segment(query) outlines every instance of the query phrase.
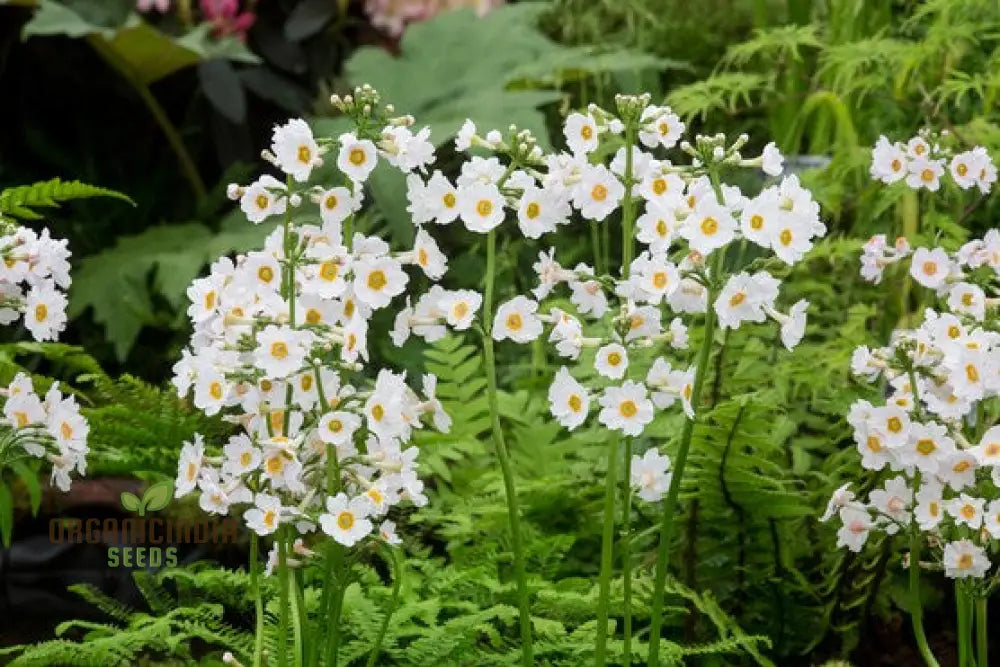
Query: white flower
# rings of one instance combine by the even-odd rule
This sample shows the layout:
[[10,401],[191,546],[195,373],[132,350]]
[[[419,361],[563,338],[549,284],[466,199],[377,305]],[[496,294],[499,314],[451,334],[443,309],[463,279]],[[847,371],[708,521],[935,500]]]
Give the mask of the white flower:
[[604,220],[610,213],[616,209],[625,193],[625,188],[615,175],[603,165],[586,167],[576,188],[573,201],[574,205],[585,219],[599,221]]
[[980,172],[977,155],[974,151],[966,151],[955,155],[952,159],[949,166],[949,170],[954,180],[959,187],[963,189],[969,189],[977,184],[977,177]]
[[936,529],[940,524],[944,516],[942,502],[942,488],[939,482],[925,482],[915,497],[916,503],[914,510],[915,520],[922,531],[931,531]]
[[900,463],[906,466],[913,466],[925,473],[932,475],[937,473],[940,464],[955,451],[954,441],[947,436],[947,430],[935,421],[924,424],[914,423],[911,428],[908,442],[903,446],[899,447],[895,453]]
[[561,425],[570,430],[574,429],[583,423],[588,415],[590,404],[590,398],[584,387],[572,377],[566,367],[561,367],[549,388],[548,396],[551,413]]
[[262,460],[261,450],[255,446],[249,437],[244,434],[232,436],[222,450],[225,457],[222,468],[222,472],[227,475],[236,476],[242,475],[257,468]]
[[774,142],[769,142],[765,147],[761,156],[761,169],[768,175],[774,177],[781,175],[783,170],[784,158]]
[[651,448],[641,457],[634,455],[631,460],[631,474],[630,483],[632,487],[638,490],[639,497],[648,502],[658,502],[668,490],[672,479],[672,474],[668,472],[671,464],[669,457],[660,454],[655,448]]
[[255,505],[244,513],[244,519],[248,528],[262,536],[274,533],[280,525],[283,508],[279,497],[259,492],[254,499]]
[[332,444],[339,447],[351,442],[354,434],[361,425],[361,418],[355,414],[343,411],[332,411],[324,414],[317,425],[317,436],[325,443]]
[[658,145],[668,149],[673,147],[686,129],[685,125],[675,113],[668,107],[660,107],[651,105],[644,109],[641,118],[642,124],[638,137],[641,143],[649,148],[654,148]]
[[374,309],[382,308],[388,305],[392,298],[400,294],[404,291],[408,281],[408,277],[397,261],[389,257],[380,257],[371,259],[362,259],[355,263],[353,268],[354,272],[353,288],[358,300]]
[[642,242],[648,244],[651,252],[658,253],[667,251],[677,232],[679,224],[673,211],[655,201],[651,201],[646,203],[645,212],[636,220],[637,239]]
[[976,458],[980,465],[987,466],[1000,467],[1000,425],[989,428],[980,441],[979,445],[969,450]]
[[460,212],[459,208],[458,191],[440,171],[435,171],[427,183],[423,195],[426,199],[426,203],[428,214],[428,221],[432,219],[439,224],[448,224],[458,218]]
[[944,284],[951,270],[951,261],[946,251],[940,248],[930,250],[920,247],[913,252],[910,274],[916,281],[925,287],[932,289],[936,289]]
[[589,153],[596,149],[599,143],[598,130],[595,119],[589,114],[574,113],[568,115],[564,124],[563,131],[568,146],[574,154],[584,154]]
[[429,140],[430,128],[424,127],[415,134],[407,127],[395,126],[384,130],[379,145],[383,148],[386,161],[404,173],[408,173],[416,169],[422,170],[434,160],[434,146]]
[[853,552],[860,552],[866,541],[871,530],[874,526],[870,515],[866,510],[852,506],[845,506],[840,509],[839,515],[842,525],[837,534],[837,547],[846,547]]
[[458,152],[466,151],[471,147],[473,139],[477,132],[476,125],[470,119],[466,119],[460,129],[455,140],[455,147]]
[[729,210],[712,199],[706,197],[697,203],[695,208],[685,220],[678,233],[688,241],[691,248],[701,254],[706,256],[716,249],[725,246],[734,239],[737,226]]
[[495,340],[500,341],[509,338],[514,342],[524,344],[536,339],[542,332],[543,326],[541,321],[536,314],[538,306],[537,302],[520,295],[501,305],[497,310],[493,324],[492,335]]
[[793,264],[802,258],[813,246],[811,239],[812,230],[808,224],[800,217],[791,214],[787,214],[779,217],[771,229],[770,247],[774,250],[776,256],[788,264]]
[[825,510],[819,520],[824,523],[834,516],[840,509],[849,505],[855,501],[855,495],[850,489],[850,483],[846,483],[833,492]]
[[283,171],[299,182],[307,182],[312,169],[322,163],[319,154],[319,148],[307,123],[301,119],[291,119],[284,125],[275,127],[272,136],[271,150],[276,158],[277,166]]
[[951,287],[947,302],[949,309],[956,313],[970,316],[979,321],[984,320],[986,307],[986,295],[979,286],[966,282],[958,282]]
[[366,139],[359,140],[354,134],[346,133],[340,136],[338,140],[340,145],[337,161],[337,168],[355,183],[364,183],[376,166],[377,160],[377,152],[374,143]]
[[420,227],[417,232],[413,252],[414,263],[420,267],[429,279],[438,280],[442,278],[447,269],[447,258],[432,237]]
[[645,386],[641,383],[627,380],[620,387],[612,386],[607,388],[598,400],[602,408],[599,414],[598,420],[609,429],[620,431],[627,435],[636,436],[640,435],[647,424],[653,420],[654,414],[654,407],[650,400]]
[[379,536],[389,544],[394,545],[400,544],[402,541],[396,533],[396,523],[390,520],[384,520],[378,528]]
[[994,539],[1000,539],[1000,500],[994,500],[990,502],[985,511],[984,527],[989,534]]
[[474,232],[486,233],[500,225],[504,219],[504,199],[495,183],[476,182],[458,189],[458,204],[459,214],[467,229]]
[[361,208],[361,198],[346,188],[337,186],[323,192],[318,196],[321,219],[326,224],[336,224],[341,222]]
[[272,378],[284,378],[298,371],[303,365],[313,338],[309,332],[294,330],[289,327],[274,325],[269,325],[264,329],[256,334],[257,347],[254,351],[254,361],[257,367],[264,371],[266,376]]
[[902,180],[907,174],[907,167],[909,160],[901,145],[897,144],[891,144],[885,136],[880,136],[872,152],[872,161],[870,172],[873,178],[889,184]]
[[643,253],[633,261],[630,267],[630,277],[626,285],[634,287],[627,296],[638,301],[643,301],[654,304],[658,304],[680,287],[680,274],[676,266],[668,260],[666,254],[662,253],[651,255],[648,251]]
[[770,289],[764,289],[765,285],[770,284],[757,279],[763,272],[752,276],[744,271],[730,277],[714,303],[714,308],[718,316],[720,325],[723,329],[728,328],[737,329],[744,321],[759,322],[765,321],[766,317],[764,310],[765,305],[770,307],[774,301]]
[[911,161],[908,165],[908,174],[906,178],[907,185],[914,189],[925,188],[933,192],[938,190],[940,186],[940,178],[944,171],[943,160],[931,160],[918,158]]
[[445,321],[456,330],[466,330],[471,326],[482,302],[482,298],[479,293],[469,290],[448,291],[439,301],[437,305],[444,314]]
[[338,543],[346,547],[352,547],[371,532],[373,528],[371,521],[367,518],[370,506],[368,501],[362,496],[349,499],[345,493],[341,492],[334,497],[327,497],[326,502],[327,513],[322,514],[319,518],[321,529]]
[[204,444],[202,436],[196,432],[191,442],[185,442],[180,453],[178,467],[178,473],[174,485],[176,498],[179,498],[191,492],[196,488],[204,456]]
[[982,526],[985,500],[963,493],[958,496],[947,503],[946,508],[948,514],[954,518],[957,524],[965,525],[974,530],[978,529]]
[[882,514],[884,518],[890,520],[885,526],[885,532],[892,535],[899,531],[900,527],[909,525],[910,519],[909,509],[914,499],[914,495],[905,478],[901,475],[885,482],[884,488],[873,490],[869,495],[869,499],[873,508]]
[[46,280],[30,289],[26,297],[25,326],[37,341],[55,340],[60,332],[64,330],[67,320],[66,314],[67,298],[63,293],[56,289],[51,281]]
[[781,322],[780,335],[782,342],[788,350],[791,350],[801,342],[805,332],[809,302],[805,300],[800,300],[793,305],[785,319]]
[[906,144],[906,154],[913,159],[925,159],[930,156],[931,147],[923,137],[919,136],[914,136]]
[[628,357],[626,349],[618,343],[612,343],[602,347],[597,351],[595,359],[595,368],[600,375],[612,379],[621,379],[624,375],[628,366]]
[[983,577],[992,565],[986,553],[985,549],[975,544],[971,540],[963,539],[945,544],[943,558],[946,576],[950,578]]
[[778,189],[772,186],[763,191],[756,197],[748,201],[747,205],[743,207],[740,218],[740,229],[745,238],[762,247],[769,248],[775,235],[775,231],[782,217],[789,216],[788,212],[782,210],[778,203]]
[[255,182],[245,188],[240,199],[240,207],[250,222],[259,223],[272,215],[280,215],[285,213],[288,198],[283,194],[287,189],[285,185],[270,175],[263,175]]
[[564,198],[546,190],[535,187],[528,187],[524,190],[518,206],[518,226],[526,238],[538,239],[542,234],[555,231],[557,226],[566,222],[570,215],[570,205]]

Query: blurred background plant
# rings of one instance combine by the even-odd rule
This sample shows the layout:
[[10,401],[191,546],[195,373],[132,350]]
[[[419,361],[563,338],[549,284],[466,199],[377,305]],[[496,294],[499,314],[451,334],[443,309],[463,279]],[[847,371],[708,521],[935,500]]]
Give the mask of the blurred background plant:
[[[880,134],[905,139],[925,125],[948,130],[956,144],[1000,149],[1000,126],[994,106],[1000,86],[1000,7],[993,0],[560,0],[506,3],[489,0],[0,0],[0,122],[0,187],[55,176],[76,178],[127,193],[137,208],[84,202],[49,218],[55,234],[69,239],[75,262],[67,341],[85,349],[86,365],[58,366],[52,353],[35,347],[0,348],[20,367],[86,378],[79,391],[90,399],[98,473],[171,476],[180,444],[196,428],[222,434],[225,424],[202,424],[160,387],[186,338],[185,287],[215,256],[259,245],[268,229],[239,226],[224,195],[226,183],[246,180],[276,121],[300,114],[329,134],[340,124],[325,99],[365,82],[434,130],[431,139],[447,162],[450,139],[467,116],[484,129],[515,124],[532,130],[544,146],[561,145],[561,114],[591,102],[609,104],[617,92],[649,91],[680,114],[693,132],[749,133],[756,149],[772,138],[823,205],[832,233],[787,282],[812,303],[806,348],[793,356],[778,350],[773,332],[762,327],[730,336],[716,360],[708,418],[699,428],[684,493],[684,528],[678,532],[673,623],[677,648],[707,644],[705,661],[800,664],[802,652],[903,664],[910,658],[894,606],[907,604],[894,575],[899,554],[890,540],[854,556],[834,552],[830,534],[815,520],[831,490],[859,474],[843,415],[859,391],[847,376],[852,347],[885,334],[919,304],[860,281],[857,260],[861,243],[874,232],[955,244],[995,226],[995,201],[955,199],[945,210],[921,209],[911,189],[875,186],[867,175],[871,147]],[[475,381],[479,358],[452,340],[424,359],[408,347],[375,349],[376,358],[444,375],[441,391],[468,430],[422,442],[432,500],[406,547],[424,559],[403,599],[428,606],[410,612],[432,624],[475,611],[477,622],[437,634],[403,625],[387,654],[403,665],[405,646],[454,638],[455,647],[500,662],[515,638],[499,476],[490,466]],[[544,413],[545,389],[557,365],[538,347],[530,363],[501,359],[504,416],[518,454],[542,649],[550,664],[579,664],[588,649],[598,538],[602,445],[590,435],[560,433]],[[386,170],[369,181],[376,212],[358,224],[405,244],[412,235],[402,179]],[[511,239],[500,253],[506,296],[526,291],[533,256],[525,242]],[[456,287],[479,287],[478,254],[441,230]],[[569,232],[552,239],[563,257],[591,261],[588,235]],[[653,561],[654,536],[639,527],[634,558],[647,570]],[[650,582],[637,578],[635,607],[639,625]],[[678,424],[665,417],[655,430],[669,448]],[[360,620],[373,603],[359,599],[353,637],[371,630]],[[469,593],[459,607],[436,577]]]

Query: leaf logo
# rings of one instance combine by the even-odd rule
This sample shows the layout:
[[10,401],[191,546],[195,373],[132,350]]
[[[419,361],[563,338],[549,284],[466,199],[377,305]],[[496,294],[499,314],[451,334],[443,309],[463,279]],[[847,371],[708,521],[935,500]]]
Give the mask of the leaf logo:
[[173,483],[169,481],[162,481],[152,485],[146,490],[141,499],[131,492],[122,492],[121,497],[122,506],[127,510],[135,512],[141,517],[145,515],[147,511],[159,511],[168,505],[173,494]]

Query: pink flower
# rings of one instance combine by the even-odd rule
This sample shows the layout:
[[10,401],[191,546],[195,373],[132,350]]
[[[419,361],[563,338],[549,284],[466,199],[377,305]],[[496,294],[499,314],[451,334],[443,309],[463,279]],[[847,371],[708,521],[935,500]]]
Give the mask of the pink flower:
[[[247,32],[256,20],[256,15],[250,11],[240,11],[239,0],[200,0],[200,7],[205,19],[213,24],[213,33],[218,37],[233,35],[244,41]],[[154,0],[160,2],[165,0]]]
[[136,0],[136,9],[140,12],[146,13],[153,10],[154,8],[161,13],[169,12],[171,0]]

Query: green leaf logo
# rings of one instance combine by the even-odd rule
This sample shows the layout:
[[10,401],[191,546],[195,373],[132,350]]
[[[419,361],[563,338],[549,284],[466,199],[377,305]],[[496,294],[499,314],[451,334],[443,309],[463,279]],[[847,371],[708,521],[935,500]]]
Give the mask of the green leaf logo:
[[122,492],[121,497],[122,506],[127,510],[135,512],[144,517],[147,511],[159,511],[168,505],[173,494],[173,485],[171,481],[162,481],[152,485],[146,490],[141,499],[131,492]]

